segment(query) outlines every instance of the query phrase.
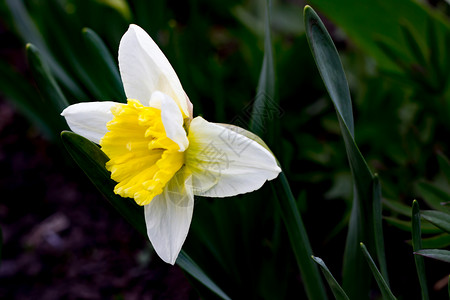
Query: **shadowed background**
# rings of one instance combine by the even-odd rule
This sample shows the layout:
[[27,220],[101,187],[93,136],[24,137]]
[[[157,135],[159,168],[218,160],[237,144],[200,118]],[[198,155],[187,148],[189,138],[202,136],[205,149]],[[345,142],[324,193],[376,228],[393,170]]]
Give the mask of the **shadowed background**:
[[[3,235],[2,260],[0,266],[0,298],[12,299],[198,299],[196,290],[178,267],[164,264],[153,252],[150,246],[102,197],[70,158],[59,139],[59,133],[68,128],[46,92],[37,90],[35,76],[27,62],[25,44],[31,42],[50,63],[50,67],[68,103],[98,100],[126,100],[119,79],[89,42],[91,29],[101,40],[115,65],[119,40],[131,22],[142,26],[159,45],[175,69],[194,107],[194,115],[203,115],[210,121],[236,124],[248,128],[250,119],[248,108],[255,98],[264,49],[264,1],[193,1],[7,0],[0,2],[0,187],[0,225]],[[388,268],[394,294],[414,300],[420,291],[410,288],[417,283],[408,226],[401,222],[410,220],[400,213],[397,204],[409,205],[416,198],[424,208],[429,207],[436,187],[444,199],[449,199],[449,185],[439,165],[439,155],[449,156],[448,146],[450,105],[448,48],[450,44],[449,5],[444,1],[419,2],[404,0],[395,2],[374,0],[368,2],[315,0],[309,2],[323,16],[341,56],[353,98],[356,140],[371,169],[380,175],[386,205],[383,210]],[[298,203],[315,254],[325,259],[330,269],[339,279],[351,199],[351,178],[335,112],[320,78],[306,40],[302,17],[304,1],[273,1],[271,9],[272,38],[275,62],[277,111],[271,117],[280,126],[282,135],[269,142],[287,174]],[[215,200],[197,198],[192,229],[185,246],[201,258],[199,265],[210,268],[210,276],[234,298],[268,299],[302,295],[301,280],[295,267],[285,263],[293,260],[287,237],[269,200],[271,193],[268,187],[251,195]],[[445,297],[448,265],[426,259],[427,273],[433,297]],[[223,238],[216,253],[204,240],[214,241],[215,235]],[[229,261],[237,265],[235,270],[220,271]],[[245,210],[252,210],[259,216],[248,220]],[[448,235],[438,245],[443,248],[450,246]],[[217,255],[224,260],[214,262]],[[275,273],[279,280],[270,280]]]

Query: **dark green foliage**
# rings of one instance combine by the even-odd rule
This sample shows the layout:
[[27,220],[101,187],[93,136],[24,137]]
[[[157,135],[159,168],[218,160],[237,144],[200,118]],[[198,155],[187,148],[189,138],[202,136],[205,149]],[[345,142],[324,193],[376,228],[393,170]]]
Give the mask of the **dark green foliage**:
[[[5,52],[0,56],[0,93],[19,110],[52,141],[67,127],[59,114],[66,105],[82,101],[125,100],[117,65],[117,52],[120,39],[130,23],[138,24],[149,33],[169,59],[194,107],[194,115],[203,115],[208,121],[231,123],[257,132],[275,153],[283,169],[282,177],[274,183],[275,197],[267,185],[260,191],[227,199],[197,199],[192,226],[184,248],[189,256],[182,255],[179,263],[189,263],[207,277],[199,280],[209,287],[198,287],[199,293],[208,300],[217,286],[216,294],[226,293],[230,298],[261,299],[302,298],[307,294],[324,295],[318,267],[310,257],[312,253],[323,258],[351,298],[363,299],[378,290],[359,244],[364,241],[386,283],[399,298],[412,299],[419,291],[415,273],[404,271],[405,266],[414,266],[412,252],[416,251],[422,266],[419,273],[423,293],[427,295],[424,277],[430,286],[448,273],[448,269],[433,269],[421,255],[445,255],[450,243],[443,214],[449,214],[450,176],[449,154],[450,76],[450,26],[447,7],[431,8],[417,1],[403,0],[338,1],[314,0],[309,1],[325,21],[325,27],[311,26],[309,35],[327,31],[332,35],[318,43],[327,42],[336,56],[325,56],[318,69],[309,48],[302,19],[302,8],[291,1],[273,1],[268,11],[264,0],[239,1],[199,0],[181,2],[157,0],[102,1],[98,0],[5,0],[0,5],[0,13],[6,29],[13,37],[10,45],[31,63],[25,69]],[[100,167],[96,172],[88,172],[96,183],[102,178],[107,199],[117,199],[106,171]],[[139,207],[120,198],[117,209],[126,215],[142,215]],[[93,149],[93,160],[86,156],[77,158],[95,164],[106,160],[96,146],[88,143],[82,147]],[[424,211],[420,221],[418,207],[413,215],[409,204],[417,197]],[[143,218],[125,217],[144,234]],[[446,297],[448,292],[429,289],[430,298]],[[315,281],[318,292],[307,292],[309,281]],[[76,138],[69,133],[62,133],[65,144]],[[403,286],[399,275],[405,275],[411,285]],[[414,227],[412,246],[405,243]],[[347,291],[354,279],[358,281],[353,292]],[[299,262],[299,246],[306,259]],[[287,194],[289,201],[277,204]]]

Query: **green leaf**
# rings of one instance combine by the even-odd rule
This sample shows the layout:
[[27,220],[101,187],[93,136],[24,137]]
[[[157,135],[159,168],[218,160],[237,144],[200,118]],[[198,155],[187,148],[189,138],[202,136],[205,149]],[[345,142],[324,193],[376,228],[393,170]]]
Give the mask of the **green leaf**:
[[[413,251],[416,252],[422,249],[421,232],[421,228],[420,211],[418,202],[414,199],[412,206],[412,237]],[[417,256],[414,256],[417,271],[423,300],[428,300],[429,296],[426,277],[424,259],[423,261],[423,257]]]
[[[400,220],[396,218],[392,217],[384,217],[384,218],[388,224],[392,225],[399,229],[410,232],[412,231],[412,223],[409,221]],[[432,224],[423,222],[421,222],[421,231],[425,234],[438,234],[442,233],[442,230],[441,230]]]
[[16,30],[24,41],[35,45],[42,53],[43,60],[47,62],[52,72],[61,83],[69,90],[73,92],[76,97],[81,99],[86,98],[85,94],[70,77],[62,67],[58,63],[55,59],[53,54],[51,53],[39,31],[32,19],[27,12],[25,7],[23,1],[11,0],[6,0],[5,3],[11,16],[14,21],[14,25]]
[[[405,58],[402,52],[397,49],[395,44],[389,40],[387,40],[383,37],[378,37],[375,39],[375,43],[377,46],[383,53],[387,58],[397,66],[404,72],[406,72],[409,70],[409,66],[407,62],[406,63]],[[401,74],[396,71],[386,71],[386,73],[391,75],[395,74],[401,78]]]
[[[292,36],[298,36],[304,33],[304,24],[298,17],[302,12],[301,8],[293,3],[285,3],[275,2],[271,7],[271,21],[272,27],[278,32]],[[243,4],[234,6],[231,10],[231,12],[239,22],[256,35],[261,36],[264,34],[264,11],[254,9],[254,3],[245,3]]]
[[392,211],[404,216],[410,217],[411,215],[411,207],[408,206],[402,203],[398,202],[388,199],[384,198],[383,201],[383,205],[388,208]]
[[324,262],[321,258],[312,256],[313,260],[320,266],[321,270],[325,277],[329,285],[336,300],[349,300],[349,299],[345,292],[336,280]]
[[[109,159],[100,149],[97,145],[86,139],[72,132],[65,131],[60,134],[64,145],[71,156],[92,182],[99,190],[113,207],[139,232],[147,239],[147,232],[144,217],[144,211],[142,206],[137,205],[135,201],[129,198],[123,198],[113,192],[116,183],[110,178],[110,173],[106,170],[105,165]],[[189,257],[184,251],[181,251],[177,261],[180,267],[218,295],[225,299],[229,299]]]
[[55,130],[56,125],[51,121],[55,120],[43,109],[45,108],[40,99],[35,99],[36,95],[36,90],[32,88],[28,80],[9,65],[2,61],[0,61],[0,81],[0,92],[8,101],[12,102],[15,107],[40,129],[43,134],[48,138],[54,140],[59,139],[60,130],[56,131]]
[[[417,42],[423,47],[427,45],[427,22],[432,19],[438,38],[442,39],[449,34],[447,32],[449,25],[447,19],[440,17],[428,7],[424,4],[419,3],[419,1],[399,0],[387,2],[384,0],[373,0],[369,3],[365,1],[343,0],[339,1],[319,0],[311,0],[310,3],[347,34],[354,44],[375,59],[382,69],[393,71],[399,71],[398,67],[389,60],[384,53],[377,45],[378,38],[381,37],[385,40],[389,40],[393,45],[398,53],[407,60],[412,60],[411,51],[407,42],[403,37],[399,25],[403,19],[413,21],[414,30],[418,38]],[[440,60],[442,66],[446,55],[441,55]]]
[[438,211],[430,210],[426,210],[421,212],[421,217],[448,233],[450,233],[450,214]]
[[[284,173],[282,171],[276,179],[271,182],[275,197],[290,239],[291,245],[299,267],[304,285],[306,293],[309,299],[326,299],[325,289],[318,268],[311,259],[312,251],[307,234],[302,221],[296,202]],[[251,131],[258,135],[266,135],[268,138],[269,145],[274,144],[275,149],[280,143],[274,143],[279,124],[276,122],[266,123],[273,120],[273,114],[279,113],[279,109],[278,105],[275,101],[275,79],[272,47],[270,35],[270,2],[266,1],[266,8],[265,30],[264,49],[264,57],[258,85],[256,98],[253,105],[253,109],[251,117]]]
[[49,102],[54,107],[56,111],[61,112],[66,108],[69,104],[64,95],[53,76],[51,72],[49,67],[46,62],[42,57],[38,49],[32,44],[27,44],[26,48],[28,63],[33,75],[33,77],[42,94],[42,97]]
[[422,181],[416,186],[423,197],[424,201],[432,208],[444,212],[450,212],[450,208],[442,204],[450,201],[450,195],[439,187],[430,183]]
[[364,241],[373,247],[375,242],[371,231],[374,225],[373,214],[373,202],[374,190],[373,176],[367,165],[354,140],[354,127],[351,100],[348,85],[339,55],[331,38],[321,20],[311,7],[306,6],[304,12],[304,21],[309,44],[321,76],[336,109],[338,118],[346,149],[354,184],[354,196],[344,256],[343,279],[343,286],[350,298],[363,299],[368,298],[369,286],[369,271],[367,265],[363,262],[364,258],[359,248],[359,242]]
[[135,228],[143,235],[147,237],[143,207],[137,205],[135,201],[129,198],[123,198],[114,193],[115,182],[111,180],[109,171],[105,168],[105,164],[109,159],[99,147],[90,141],[72,132],[65,131],[60,134],[64,145],[71,156],[92,182],[99,190],[113,207]]
[[409,48],[416,62],[424,69],[426,68],[428,63],[427,62],[424,52],[418,42],[417,34],[413,33],[414,29],[408,24],[404,22],[401,22],[400,25],[401,31],[402,29],[403,36],[406,42],[407,47]]
[[353,137],[354,132],[354,126],[351,99],[348,85],[345,73],[338,53],[328,32],[318,16],[311,7],[306,6],[304,12],[304,20],[309,44],[318,68],[323,81],[336,109]]
[[386,281],[381,274],[378,269],[368,251],[366,247],[363,243],[360,243],[360,246],[363,253],[371,270],[374,277],[379,287],[383,297],[383,299],[388,299],[395,300],[396,298],[392,293]]
[[431,237],[422,239],[422,244],[423,248],[445,248],[450,246],[450,235],[446,233],[445,233]]
[[267,136],[269,144],[273,144],[274,132],[271,125],[267,124],[267,122],[272,121],[272,114],[276,114],[279,110],[278,104],[275,100],[275,73],[272,47],[270,29],[270,9],[268,1],[266,1],[266,14],[265,25],[264,48],[264,55],[255,99],[253,105],[251,116],[250,128],[252,132],[259,136]]
[[302,278],[308,299],[327,299],[323,282],[318,269],[311,259],[312,251],[309,240],[300,213],[286,177],[282,171],[275,180],[270,181],[280,211],[287,230],[293,251],[302,276]]
[[419,255],[431,258],[445,262],[450,263],[450,252],[449,250],[437,249],[423,249],[421,250],[415,251],[414,254],[418,254]]
[[182,269],[195,278],[223,299],[231,299],[213,282],[211,280],[200,268],[185,252],[181,251],[176,261],[177,265],[181,267]]
[[373,233],[375,242],[375,246],[379,267],[380,265],[381,273],[386,283],[389,287],[389,283],[385,253],[384,238],[382,222],[381,189],[378,176],[376,173],[374,177],[373,194],[373,228],[374,226]]
[[127,1],[123,0],[94,0],[105,5],[109,6],[119,12],[127,21],[131,21],[131,11]]
[[125,94],[116,62],[111,55],[108,49],[99,36],[92,30],[88,28],[84,28],[82,33],[88,47],[89,53],[92,57],[91,62],[92,67],[94,67],[97,74],[102,74],[101,78],[96,78],[99,82],[103,91],[108,91],[107,98],[112,99],[125,101],[126,97]]

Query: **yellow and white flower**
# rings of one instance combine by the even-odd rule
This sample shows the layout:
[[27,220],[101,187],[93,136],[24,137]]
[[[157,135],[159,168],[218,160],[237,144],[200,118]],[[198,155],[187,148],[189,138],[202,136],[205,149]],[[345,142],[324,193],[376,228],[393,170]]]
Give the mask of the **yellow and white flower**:
[[201,117],[192,118],[192,105],[184,91],[175,72],[167,59],[155,43],[142,28],[136,25],[131,25],[122,38],[119,47],[119,68],[127,99],[127,104],[107,101],[80,103],[69,106],[62,113],[72,131],[100,145],[105,154],[110,158],[105,167],[111,172],[111,178],[118,183],[113,191],[120,196],[133,198],[139,205],[143,205],[148,236],[156,252],[167,263],[174,264],[188,233],[193,211],[194,195],[210,197],[225,197],[253,191],[260,188],[265,181],[275,179],[281,170],[271,152],[249,137],[249,133],[238,127],[208,122]]

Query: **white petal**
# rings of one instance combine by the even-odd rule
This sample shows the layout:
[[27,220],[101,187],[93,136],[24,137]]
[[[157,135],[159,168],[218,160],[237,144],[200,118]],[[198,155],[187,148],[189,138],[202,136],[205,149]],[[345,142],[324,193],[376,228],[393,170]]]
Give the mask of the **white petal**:
[[178,150],[181,152],[185,151],[189,144],[187,137],[186,132],[183,126],[183,117],[179,108],[173,99],[167,95],[163,93],[159,92],[154,92],[150,101],[150,103],[160,103],[161,114],[161,118],[166,132],[166,136],[179,145],[180,149]]
[[144,206],[145,220],[147,228],[147,234],[156,252],[162,260],[173,265],[176,260],[188,233],[192,217],[194,198],[191,183],[191,177],[182,168],[168,183],[162,194],[158,195],[149,204]]
[[102,138],[107,132],[106,124],[113,119],[111,108],[119,103],[108,101],[102,101],[100,102],[92,102],[78,103],[67,107],[67,108],[60,114],[65,117],[67,123],[72,131],[98,144]]
[[175,72],[167,59],[157,45],[143,29],[136,25],[132,24],[122,38],[119,47],[119,66],[122,80],[127,98],[132,99],[136,99],[143,103],[148,103],[153,92],[160,91],[168,95],[174,99],[186,117],[189,116],[188,105],[186,100],[185,93]]
[[211,197],[225,197],[253,191],[260,188],[266,180],[271,180],[277,177],[281,170],[278,166],[273,154],[255,141],[246,137],[238,132],[213,123],[208,122],[201,117],[197,117],[191,121],[188,138],[189,140],[189,147],[186,152],[186,165],[192,173],[192,180],[195,195]]
[[194,118],[193,117],[193,105],[191,101],[190,101],[188,96],[186,95],[188,94],[185,94],[187,106],[189,114],[190,119]]

